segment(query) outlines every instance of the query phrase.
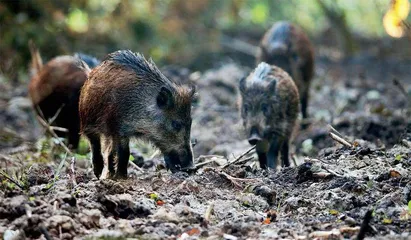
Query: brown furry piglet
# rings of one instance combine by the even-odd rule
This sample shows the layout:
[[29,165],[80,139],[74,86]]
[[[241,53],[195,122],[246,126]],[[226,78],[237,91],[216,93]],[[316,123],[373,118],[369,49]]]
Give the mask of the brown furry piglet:
[[89,140],[92,148],[94,173],[99,178],[126,178],[130,152],[129,147],[129,138],[136,137],[150,141],[161,150],[164,155],[166,166],[172,171],[190,168],[193,163],[193,154],[190,140],[191,122],[191,104],[195,91],[193,87],[180,86],[165,77],[151,60],[147,61],[142,55],[128,50],[123,50],[109,54],[105,60],[91,72],[81,91],[80,106],[81,131]]
[[89,66],[82,60],[87,60],[99,61],[94,58],[83,54],[72,56],[59,56],[52,59],[43,66],[40,55],[34,44],[30,44],[30,49],[32,56],[32,66],[31,73],[32,77],[29,86],[29,93],[35,109],[39,115],[47,120],[56,117],[52,125],[68,129],[68,133],[57,131],[55,132],[61,137],[68,137],[68,143],[70,148],[77,149],[80,137],[79,133],[80,125],[78,110],[79,97],[81,88],[87,78],[87,75],[90,70]]
[[281,152],[282,166],[289,166],[289,149],[290,139],[295,126],[296,121],[299,111],[299,96],[297,88],[289,75],[281,69],[263,62],[258,65],[256,69],[245,78],[241,79],[239,84],[240,92],[240,111],[244,127],[248,136],[248,140],[251,145],[256,145],[256,149],[261,167],[275,169],[277,162],[279,152]]
[[265,62],[271,65],[277,66],[281,68],[291,75],[297,86],[299,91],[301,103],[301,110],[304,119],[308,117],[307,109],[308,107],[310,83],[314,72],[314,54],[312,45],[306,34],[298,27],[286,21],[281,21],[274,24],[271,29],[266,32],[260,44],[259,52],[257,56],[257,64],[261,62]]

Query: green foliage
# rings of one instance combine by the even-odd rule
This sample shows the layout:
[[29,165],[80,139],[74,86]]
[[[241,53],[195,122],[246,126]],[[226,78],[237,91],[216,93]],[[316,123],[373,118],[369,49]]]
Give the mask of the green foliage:
[[[316,0],[286,1],[258,0],[226,0],[222,1],[208,0],[189,1],[185,0],[148,0],[128,1],[112,0],[108,1],[90,0],[71,1],[67,0],[53,1],[32,0],[30,1],[0,1],[0,20],[1,28],[0,55],[5,57],[0,64],[1,71],[11,79],[21,79],[27,82],[27,76],[18,76],[22,72],[26,72],[30,57],[27,44],[29,39],[33,39],[40,49],[42,57],[46,60],[58,55],[81,51],[102,58],[108,53],[120,49],[131,49],[152,57],[158,63],[175,63],[188,66],[205,67],[206,54],[212,54],[221,50],[220,41],[221,34],[250,35],[257,41],[264,31],[276,21],[287,20],[300,24],[312,37],[327,28],[327,20]],[[384,10],[389,6],[387,0],[365,1],[342,1],[324,0],[325,6],[336,6],[344,12],[347,23],[351,30],[370,36],[380,36],[385,34],[381,21]]]
[[74,9],[68,14],[67,19],[66,21],[69,29],[73,31],[78,33],[82,33],[87,32],[89,23],[88,19],[88,15],[87,13],[82,11],[79,9]]

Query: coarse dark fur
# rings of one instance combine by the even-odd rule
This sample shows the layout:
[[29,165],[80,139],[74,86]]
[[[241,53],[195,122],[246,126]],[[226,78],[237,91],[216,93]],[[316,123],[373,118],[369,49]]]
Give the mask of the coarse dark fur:
[[80,53],[76,53],[75,52],[74,57],[78,58],[82,60],[91,68],[93,68],[97,66],[101,61],[94,57],[86,54]]
[[190,140],[191,124],[191,103],[195,91],[193,87],[180,86],[165,77],[151,60],[147,61],[142,55],[128,50],[123,50],[112,53],[98,66],[92,70],[81,91],[80,106],[81,132],[90,140],[93,156],[94,173],[98,178],[117,177],[123,178],[127,176],[127,168],[130,151],[129,146],[129,140],[132,136],[150,141],[162,151],[165,157],[165,161],[168,168],[174,171],[191,167],[193,160],[193,154]]
[[54,58],[43,66],[40,55],[33,43],[31,43],[30,48],[32,56],[32,67],[31,71],[32,77],[29,86],[29,92],[34,108],[39,115],[43,117],[48,121],[56,116],[52,125],[67,129],[69,133],[56,131],[57,135],[64,137],[68,137],[68,144],[70,148],[75,149],[78,147],[79,139],[79,134],[80,124],[78,110],[78,105],[81,87],[87,78],[87,75],[90,71],[89,67],[80,59],[72,56],[59,56]]
[[299,96],[297,88],[289,75],[281,69],[263,62],[258,65],[257,68],[246,77],[240,80],[240,111],[246,133],[249,135],[248,140],[251,145],[256,145],[256,149],[261,167],[265,168],[269,167],[275,169],[277,162],[279,152],[281,152],[282,166],[289,166],[289,149],[290,139],[294,129],[299,110]]
[[274,24],[270,30],[268,30],[262,39],[257,57],[257,64],[261,62],[265,62],[271,65],[277,66],[281,68],[291,75],[296,84],[299,91],[301,103],[301,109],[303,118],[308,118],[308,109],[310,83],[314,73],[314,53],[312,45],[306,34],[298,27],[286,21],[281,21]]

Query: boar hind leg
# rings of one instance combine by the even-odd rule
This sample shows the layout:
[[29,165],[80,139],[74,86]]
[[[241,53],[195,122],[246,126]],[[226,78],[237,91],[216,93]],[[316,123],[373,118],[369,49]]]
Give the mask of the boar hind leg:
[[100,178],[104,166],[104,162],[103,157],[101,151],[100,137],[98,135],[94,134],[87,134],[86,136],[89,140],[92,153],[93,166],[93,170],[96,177],[99,178]]
[[103,139],[103,143],[104,161],[104,165],[100,179],[104,179],[111,178],[114,176],[115,172],[115,144],[114,146],[112,139],[109,137],[105,136],[101,139]]
[[116,142],[117,160],[117,167],[116,178],[127,178],[127,171],[128,163],[130,155],[129,144],[129,139],[124,138],[126,139],[121,139]]
[[76,126],[69,129],[68,142],[70,148],[73,149],[77,149],[78,147],[79,142],[80,138],[79,131],[78,123],[74,123],[76,124]]
[[282,166],[288,167],[290,166],[289,157],[289,142],[287,141],[286,140],[283,144],[283,145],[281,149]]
[[268,167],[275,170],[277,165],[278,155],[280,149],[281,149],[282,142],[277,136],[272,139],[268,153],[267,160]]

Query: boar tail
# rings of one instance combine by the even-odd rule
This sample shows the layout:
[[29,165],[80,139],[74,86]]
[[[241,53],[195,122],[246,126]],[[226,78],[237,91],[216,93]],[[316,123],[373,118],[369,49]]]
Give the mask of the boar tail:
[[32,77],[38,73],[42,68],[43,67],[43,63],[39,52],[37,47],[34,42],[35,41],[29,40],[29,48],[31,55],[30,73],[31,77]]

